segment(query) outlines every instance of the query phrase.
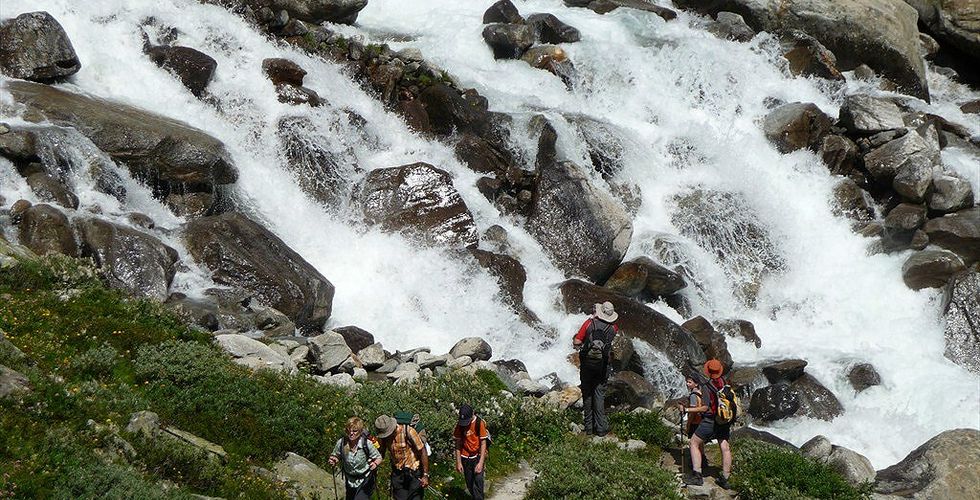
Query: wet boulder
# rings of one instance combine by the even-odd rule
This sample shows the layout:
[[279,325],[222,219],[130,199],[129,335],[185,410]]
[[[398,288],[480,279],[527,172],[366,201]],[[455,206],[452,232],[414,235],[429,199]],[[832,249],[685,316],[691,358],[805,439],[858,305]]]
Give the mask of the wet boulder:
[[878,472],[874,484],[874,492],[883,495],[896,495],[905,498],[924,499],[967,499],[976,497],[976,485],[980,483],[980,467],[975,467],[980,461],[980,431],[973,429],[956,429],[942,432],[914,450],[900,462]]
[[[298,20],[316,25],[325,22],[344,24],[354,24],[359,13],[367,4],[369,0],[208,0],[225,5],[247,7],[255,11],[266,8],[275,13],[285,12],[287,20]],[[287,24],[284,20],[282,24]]]
[[858,363],[850,368],[847,375],[848,380],[853,388],[858,392],[860,392],[868,388],[881,384],[881,378],[874,366],[869,363]]
[[267,58],[262,61],[262,65],[263,73],[272,81],[274,85],[287,84],[297,86],[302,86],[304,78],[307,73],[304,69],[294,62],[283,58]]
[[823,140],[820,147],[819,153],[829,171],[833,174],[846,176],[853,172],[857,166],[860,153],[857,144],[847,137],[840,135],[828,135]]
[[619,314],[618,325],[623,336],[643,340],[667,356],[674,366],[681,370],[687,366],[701,366],[706,360],[703,350],[691,334],[660,313],[635,300],[608,289],[574,279],[563,282],[559,288],[566,311],[572,314],[591,314],[594,310],[594,304],[608,301],[612,303]]
[[807,364],[806,360],[796,359],[791,359],[770,364],[763,367],[762,371],[766,378],[773,384],[784,382],[792,382],[803,376],[805,368]]
[[[593,0],[585,4],[588,8],[599,14],[605,14],[613,11],[621,7],[628,8],[655,14],[660,17],[665,21],[669,21],[677,18],[677,13],[669,8],[663,7],[645,0]],[[565,1],[566,5],[572,6],[572,3],[580,3]]]
[[638,374],[630,371],[621,371],[616,373],[608,380],[607,385],[605,399],[607,405],[617,407],[624,406],[629,408],[642,407],[649,407],[663,400],[663,396],[654,385]]
[[124,290],[134,295],[150,298],[161,302],[168,298],[168,290],[176,272],[175,265],[179,257],[176,251],[151,235],[97,218],[85,218],[74,222],[81,245],[81,256],[92,258],[111,287]]
[[963,59],[963,64],[967,66],[971,64],[976,68],[980,64],[980,18],[975,1],[971,0],[945,0],[941,1],[919,0],[904,0],[910,5],[916,9],[919,15],[919,21],[927,27],[929,32],[941,42],[957,49]]
[[79,249],[70,223],[66,215],[56,208],[46,204],[38,204],[27,208],[20,214],[19,231],[20,243],[37,254],[42,255],[55,253],[75,257],[79,257]]
[[904,199],[917,203],[922,202],[933,178],[935,166],[939,165],[939,150],[927,142],[923,137],[916,133],[910,132],[888,142],[865,155],[865,165],[868,171],[879,183],[892,186]]
[[79,205],[78,197],[63,183],[59,180],[43,172],[38,172],[28,176],[26,180],[28,185],[40,201],[57,203],[63,207],[73,209],[77,209]]
[[455,358],[463,357],[464,356],[469,357],[472,361],[489,360],[492,356],[492,348],[486,341],[479,337],[468,337],[458,341],[450,350],[450,354]]
[[579,30],[563,22],[552,14],[546,13],[538,13],[528,16],[526,22],[533,28],[536,39],[542,43],[551,44],[570,43],[579,41],[581,37]]
[[15,18],[0,22],[0,71],[9,77],[44,82],[73,75],[79,71],[81,64],[67,35],[62,26],[47,12],[40,11],[21,14]]
[[570,77],[574,71],[574,67],[563,49],[556,45],[538,45],[527,50],[521,57],[522,60],[534,68],[545,70],[561,78],[566,85],[570,85]]
[[184,123],[122,104],[72,93],[53,87],[20,81],[8,81],[2,85],[13,97],[14,101],[26,106],[25,116],[34,121],[48,120],[59,125],[73,127],[113,159],[126,165],[134,177],[146,183],[160,200],[173,192],[213,192],[221,185],[233,183],[237,178],[237,172],[223,143],[207,134]]
[[760,348],[762,343],[761,339],[758,335],[753,324],[750,321],[738,319],[727,319],[718,321],[715,325],[717,330],[729,337],[740,338]]
[[702,349],[706,358],[719,360],[722,364],[724,368],[724,373],[728,373],[734,364],[732,357],[728,350],[726,341],[724,335],[716,331],[709,321],[702,316],[697,316],[682,324],[681,327],[690,333]]
[[721,11],[739,13],[754,30],[779,33],[795,29],[805,32],[817,40],[836,55],[839,68],[845,72],[863,63],[895,82],[904,93],[927,100],[929,95],[924,61],[919,53],[918,16],[915,10],[904,3],[890,0],[859,0],[844,2],[833,0],[800,0],[792,2],[745,0],[720,0],[708,2],[701,0],[677,0],[673,3],[679,7],[713,15]]
[[960,256],[966,265],[971,265],[980,259],[980,207],[975,207],[929,220],[923,227],[931,243],[954,252]]
[[756,34],[754,30],[746,24],[744,19],[741,15],[731,12],[722,11],[717,13],[715,20],[706,27],[706,30],[719,38],[742,42],[746,42],[752,39]]
[[522,24],[524,20],[519,13],[518,10],[510,0],[499,0],[486,10],[483,17],[483,24],[501,23]]
[[639,257],[619,266],[610,278],[605,282],[604,286],[629,296],[639,297],[641,296],[657,297],[675,294],[688,285],[682,275],[663,266],[646,257]]
[[926,199],[930,210],[939,214],[946,214],[973,207],[975,200],[975,194],[969,181],[957,175],[943,172],[935,174],[932,180],[932,191],[928,194]]
[[507,255],[494,253],[474,248],[469,251],[480,266],[486,269],[499,280],[501,293],[506,302],[513,306],[519,306],[523,304],[523,291],[527,276],[524,266],[516,259]]
[[927,220],[927,211],[925,206],[921,205],[906,203],[901,203],[888,212],[883,222],[884,228],[900,231],[913,231],[921,227]]
[[854,134],[868,135],[890,130],[899,129],[905,126],[902,112],[892,100],[863,94],[855,94],[846,97],[844,103],[839,110],[839,124]]
[[843,81],[844,77],[838,68],[836,56],[822,44],[814,38],[799,30],[789,30],[785,35],[781,43],[784,51],[784,56],[789,63],[790,72],[796,76],[812,76],[832,80]]
[[358,352],[376,343],[374,337],[370,332],[356,326],[352,325],[331,329],[342,336],[352,352]]
[[748,414],[764,423],[792,417],[803,416],[829,421],[843,412],[843,407],[835,395],[807,373],[791,382],[782,382],[754,391],[749,405]]
[[733,388],[737,395],[744,405],[750,402],[752,394],[757,390],[770,385],[769,381],[764,375],[759,367],[751,366],[735,367],[726,375],[726,380]]
[[534,44],[535,36],[533,28],[524,24],[512,24],[494,23],[486,26],[483,31],[483,38],[492,51],[495,59],[519,59],[529,47]]
[[632,234],[632,224],[629,216],[619,202],[608,193],[593,186],[589,177],[581,168],[570,162],[559,162],[555,157],[555,143],[557,135],[549,123],[542,133],[539,143],[537,162],[538,174],[534,191],[536,195],[526,224],[528,229],[560,268],[570,275],[586,276],[594,282],[603,282],[619,265],[628,248]]
[[944,290],[944,311],[945,337],[946,343],[945,356],[972,372],[980,374],[980,272],[972,271],[954,277]]
[[472,214],[455,188],[449,173],[426,163],[420,162],[403,166],[377,169],[368,173],[360,186],[358,199],[367,223],[377,225],[387,231],[403,231],[430,244],[460,247],[476,247],[479,238]]
[[493,143],[481,137],[468,133],[461,135],[455,147],[455,154],[464,164],[474,171],[487,174],[504,173],[513,163],[513,158],[509,152]]
[[853,221],[866,223],[871,221],[875,218],[874,201],[871,195],[863,189],[853,180],[849,178],[842,178],[835,185],[833,190],[834,198],[833,213],[838,216],[843,216],[848,218]]
[[816,149],[820,146],[824,136],[828,134],[833,123],[832,119],[820,110],[815,104],[798,102],[783,105],[775,109],[766,116],[763,126],[765,135],[783,154],[805,148]]
[[192,220],[184,228],[183,237],[189,252],[195,260],[209,269],[215,283],[251,291],[260,302],[273,307],[290,317],[300,329],[307,333],[320,331],[331,314],[334,286],[305,260],[270,231],[239,213],[229,213]]
[[202,52],[189,47],[160,45],[146,48],[146,53],[152,62],[158,66],[174,74],[193,95],[200,97],[211,80],[217,67],[217,63],[213,58]]
[[461,93],[454,88],[442,83],[437,83],[424,88],[417,99],[421,104],[431,130],[438,135],[447,136],[457,133],[470,133],[485,138],[489,138],[491,130],[491,120],[486,99],[475,93]]
[[914,290],[919,290],[923,288],[940,288],[946,285],[952,277],[966,269],[963,261],[954,253],[944,250],[925,250],[914,253],[907,259],[902,268],[903,280],[908,287]]

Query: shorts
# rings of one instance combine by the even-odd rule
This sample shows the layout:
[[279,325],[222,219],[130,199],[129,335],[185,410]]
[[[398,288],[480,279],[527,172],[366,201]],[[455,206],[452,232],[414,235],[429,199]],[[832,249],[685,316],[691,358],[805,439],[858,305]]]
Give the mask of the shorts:
[[721,441],[726,441],[730,439],[730,424],[726,425],[716,424],[712,419],[704,419],[698,426],[694,433],[702,440],[707,443],[714,439]]

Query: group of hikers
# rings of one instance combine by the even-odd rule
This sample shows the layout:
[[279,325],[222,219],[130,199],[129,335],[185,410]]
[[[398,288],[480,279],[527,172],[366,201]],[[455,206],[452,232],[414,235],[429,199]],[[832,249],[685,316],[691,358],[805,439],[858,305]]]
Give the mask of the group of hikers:
[[[376,472],[386,452],[391,454],[391,497],[397,500],[421,499],[429,485],[429,447],[417,415],[400,412],[394,416],[380,415],[374,422],[374,438],[366,431],[364,421],[356,416],[347,421],[345,437],[338,440],[328,461],[332,465],[342,464],[347,500],[366,500],[371,498],[376,485]],[[679,405],[682,417],[687,417],[686,435],[690,438],[691,473],[683,478],[688,485],[703,485],[702,462],[706,462],[703,445],[712,440],[718,440],[722,453],[723,471],[716,483],[727,490],[732,461],[729,443],[731,425],[734,420],[738,402],[732,390],[722,378],[724,367],[716,358],[704,363],[703,375],[692,369],[685,374],[689,397]],[[594,313],[582,325],[573,339],[573,345],[578,352],[582,395],[584,432],[589,435],[604,436],[610,431],[605,411],[605,390],[611,370],[613,340],[619,331],[617,321],[619,316],[611,302],[595,304]],[[467,489],[474,499],[484,499],[484,475],[490,437],[486,422],[476,415],[470,404],[460,404],[459,419],[454,429],[456,470],[464,476]]]

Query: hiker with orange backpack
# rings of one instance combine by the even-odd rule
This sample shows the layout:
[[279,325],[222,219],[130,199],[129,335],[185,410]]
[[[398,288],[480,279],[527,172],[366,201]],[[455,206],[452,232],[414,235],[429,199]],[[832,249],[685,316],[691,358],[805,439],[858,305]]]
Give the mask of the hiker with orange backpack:
[[357,417],[353,417],[348,420],[345,430],[345,436],[338,440],[328,460],[331,465],[335,466],[338,462],[342,464],[342,470],[345,480],[345,500],[369,500],[375,488],[377,467],[381,464],[382,458],[377,446],[366,432],[364,421]]
[[717,438],[721,449],[723,473],[716,481],[717,486],[728,489],[728,481],[731,471],[732,457],[730,445],[730,429],[739,409],[738,400],[730,386],[722,378],[724,367],[718,359],[711,359],[704,364],[704,372],[710,379],[702,385],[701,393],[709,396],[696,410],[701,411],[701,421],[696,428],[691,439],[690,447],[693,471],[690,477],[684,479],[685,484],[696,485],[703,485],[702,468],[702,457],[705,443]]
[[461,404],[459,411],[459,420],[453,434],[456,442],[455,451],[457,472],[464,474],[467,489],[474,500],[484,500],[484,469],[490,438],[485,421],[475,415],[472,407],[467,404]]

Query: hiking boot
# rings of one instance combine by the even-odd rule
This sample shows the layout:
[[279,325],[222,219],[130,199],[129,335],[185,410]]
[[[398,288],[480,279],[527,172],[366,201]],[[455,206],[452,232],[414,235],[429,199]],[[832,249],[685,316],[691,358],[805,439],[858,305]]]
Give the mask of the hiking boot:
[[731,489],[727,478],[723,475],[722,475],[717,478],[715,482],[716,482],[717,486],[727,490]]
[[690,475],[684,478],[683,482],[688,485],[699,486],[703,485],[703,479],[701,473],[695,471]]

